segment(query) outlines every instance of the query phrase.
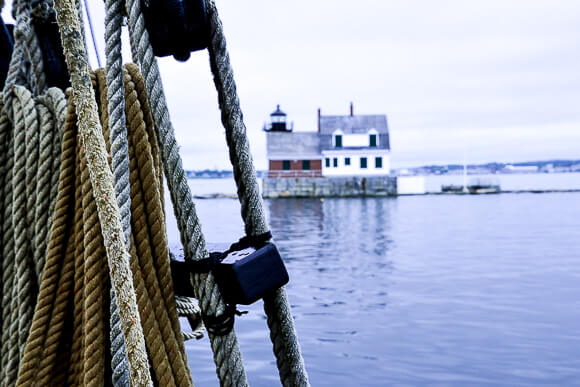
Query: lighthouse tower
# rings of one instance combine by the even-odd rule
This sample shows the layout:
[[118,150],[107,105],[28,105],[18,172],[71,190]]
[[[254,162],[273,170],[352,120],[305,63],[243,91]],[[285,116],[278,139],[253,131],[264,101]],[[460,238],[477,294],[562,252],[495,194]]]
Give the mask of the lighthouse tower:
[[292,128],[287,122],[287,114],[280,109],[280,105],[277,105],[276,110],[270,114],[270,120],[266,123],[264,127],[264,131],[268,132],[272,131],[273,132],[291,132]]

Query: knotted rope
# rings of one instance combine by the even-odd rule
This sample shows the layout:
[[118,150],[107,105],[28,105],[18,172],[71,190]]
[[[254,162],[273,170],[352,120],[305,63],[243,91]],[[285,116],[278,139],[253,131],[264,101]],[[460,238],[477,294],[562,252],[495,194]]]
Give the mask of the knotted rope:
[[[164,167],[184,250],[185,259],[194,260],[205,258],[208,254],[205,247],[205,242],[182,164],[162,87],[158,66],[151,47],[141,11],[139,0],[127,0],[126,5],[129,15],[129,29],[135,63],[139,63],[145,82],[148,98],[153,111],[153,117],[158,135],[162,159]],[[227,386],[243,386],[248,384],[235,332],[231,330],[227,335],[221,336],[209,335],[219,378],[222,385]],[[222,315],[225,310],[225,305],[213,276],[210,272],[209,274],[194,274],[193,279],[201,310],[207,315]]]
[[176,296],[175,301],[178,314],[181,317],[187,317],[189,321],[192,328],[192,332],[183,332],[183,340],[185,341],[193,339],[199,339],[203,338],[205,329],[201,316],[201,310],[199,306],[195,300],[191,298],[180,296]]
[[[206,0],[210,27],[210,63],[217,91],[221,113],[222,122],[226,130],[226,138],[235,179],[238,189],[238,195],[241,205],[242,217],[244,221],[247,235],[258,235],[269,231],[250,150],[242,113],[227,49],[222,24],[217,11],[214,0]],[[285,289],[281,287],[273,296],[264,298],[264,306],[276,357],[280,376],[282,383],[287,386],[309,385],[308,378],[301,353],[293,320]]]

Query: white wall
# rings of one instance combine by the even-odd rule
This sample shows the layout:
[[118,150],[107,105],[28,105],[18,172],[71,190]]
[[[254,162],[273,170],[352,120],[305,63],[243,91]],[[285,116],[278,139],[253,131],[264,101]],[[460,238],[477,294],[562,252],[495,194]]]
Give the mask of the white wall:
[[397,177],[397,195],[405,195],[424,194],[426,193],[425,182],[425,176],[407,176],[403,177]]
[[[347,135],[342,135],[343,139],[343,147],[363,147],[361,146],[368,147],[370,144],[369,134],[349,134]],[[378,134],[377,137],[378,139]]]
[[[323,176],[367,176],[388,175],[390,172],[390,151],[382,149],[375,149],[353,150],[344,149],[338,150],[323,151],[322,168],[322,172]],[[367,157],[367,168],[360,168],[360,157]],[[375,157],[382,157],[382,168],[375,168]],[[350,157],[351,163],[348,167],[345,164],[345,157]],[[333,159],[338,158],[338,167],[333,167]],[[326,167],[326,158],[330,158],[330,167]]]
[[342,131],[335,131],[333,134],[333,144],[335,147],[335,135],[342,135],[342,147],[370,147],[370,135],[372,134],[376,135],[376,140],[377,144],[375,145],[379,146],[379,135],[377,131],[371,128],[367,133],[361,134],[343,134]]

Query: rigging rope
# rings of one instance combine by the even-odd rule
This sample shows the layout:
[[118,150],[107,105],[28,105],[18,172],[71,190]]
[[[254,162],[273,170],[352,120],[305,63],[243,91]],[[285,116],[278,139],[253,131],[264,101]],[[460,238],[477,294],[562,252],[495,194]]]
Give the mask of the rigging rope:
[[[129,29],[135,63],[139,63],[144,79],[150,105],[153,110],[153,117],[158,135],[162,159],[164,167],[184,250],[185,258],[189,260],[198,260],[204,258],[208,255],[205,246],[205,242],[197,216],[176,141],[161,83],[157,62],[153,54],[140,6],[139,0],[127,0],[126,5],[129,15]],[[222,385],[227,386],[244,386],[248,384],[237,339],[234,330],[223,336],[209,335],[219,378]],[[205,315],[215,316],[225,313],[225,305],[212,274],[194,274],[193,279],[201,309]]]
[[[162,145],[162,155],[175,212],[183,243],[186,259],[199,259],[207,254],[205,244],[177,149],[175,138],[163,92],[157,63],[152,51],[138,0],[127,0],[132,48],[136,62],[140,64],[154,111],[153,115]],[[221,24],[214,1],[206,0],[211,30],[210,61],[219,95],[220,105],[232,162],[242,208],[242,214],[248,235],[256,235],[266,232],[268,228],[258,188],[240,108]],[[284,385],[309,385],[285,290],[280,288],[273,296],[264,301],[281,380]],[[230,333],[231,343],[221,341],[220,337],[210,336],[221,384],[247,384],[241,361],[241,355],[234,335]],[[195,274],[194,279],[201,307],[205,314],[214,314],[209,309],[224,305],[211,274],[205,277]],[[224,357],[221,351],[224,345],[230,356]],[[233,370],[239,379],[235,382],[230,375]]]
[[[4,151],[0,176],[4,200],[0,203],[2,264],[1,341],[0,386],[18,384],[76,384],[101,385],[112,376],[114,385],[152,385],[146,357],[148,352],[156,382],[165,385],[192,385],[182,338],[199,337],[199,329],[182,336],[177,316],[197,312],[188,301],[174,299],[164,225],[162,163],[165,171],[187,261],[206,258],[207,251],[179,153],[158,70],[141,13],[139,0],[127,0],[133,58],[140,64],[144,80],[135,66],[128,66],[123,75],[120,52],[121,0],[107,0],[107,73],[99,69],[93,79],[100,98],[100,124],[87,62],[87,53],[76,4],[69,0],[56,0],[57,18],[73,86],[73,97],[64,120],[64,96],[51,89],[35,99],[46,87],[40,45],[29,20],[51,14],[42,0],[32,8],[23,0],[16,2],[17,37],[3,98],[5,115],[0,116],[0,137]],[[211,29],[210,62],[218,95],[247,235],[258,235],[268,231],[221,24],[213,0],[206,0]],[[283,385],[309,385],[284,288],[265,299],[265,310]],[[209,334],[221,385],[248,385],[236,336],[233,330],[224,336]],[[227,309],[211,273],[192,275],[198,303],[205,316],[221,316]],[[112,369],[108,369],[107,330],[110,326]],[[113,174],[108,166],[105,148],[111,147]],[[23,63],[28,59],[33,64],[30,72],[25,74]],[[108,288],[107,263],[110,271],[112,287]],[[83,145],[76,139],[76,121]]]
[[[121,47],[121,34],[123,5],[122,0],[106,0],[105,36],[107,99],[107,108],[110,130],[110,138],[112,158],[111,166],[113,173],[116,197],[118,202],[125,241],[130,244],[131,224],[131,205],[129,175],[129,160],[126,122]],[[120,318],[115,291],[111,287],[110,320],[111,331],[110,336],[111,343],[112,379],[114,386],[123,386],[128,384],[129,378],[129,367],[125,343],[120,326]]]
[[[258,235],[269,231],[250,151],[248,139],[227,49],[222,24],[217,11],[214,0],[206,0],[210,27],[210,42],[209,49],[211,66],[217,91],[223,124],[226,130],[226,139],[229,147],[230,159],[232,164],[247,235]],[[302,386],[309,385],[307,373],[304,365],[290,308],[284,288],[279,288],[273,296],[264,297],[264,306],[276,357],[281,380],[284,385],[291,386]]]

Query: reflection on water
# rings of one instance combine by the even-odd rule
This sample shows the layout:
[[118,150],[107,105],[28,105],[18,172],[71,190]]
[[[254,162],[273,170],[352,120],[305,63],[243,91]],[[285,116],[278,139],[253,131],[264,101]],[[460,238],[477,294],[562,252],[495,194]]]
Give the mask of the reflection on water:
[[[265,202],[275,240],[286,262],[291,278],[287,289],[312,385],[359,385],[370,386],[390,384],[489,385],[575,384],[580,379],[580,230],[580,194],[570,194],[408,197],[393,199],[278,199]],[[238,319],[236,327],[250,382],[254,386],[276,385],[277,374],[262,308],[259,302],[249,308],[250,314]],[[239,215],[239,203],[234,200],[198,200],[197,207],[209,242],[232,242],[240,237],[243,230]],[[188,358],[197,386],[217,386],[208,341],[187,343]]]

